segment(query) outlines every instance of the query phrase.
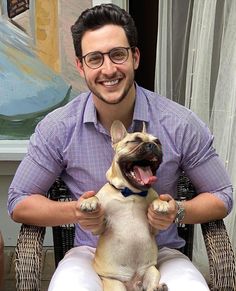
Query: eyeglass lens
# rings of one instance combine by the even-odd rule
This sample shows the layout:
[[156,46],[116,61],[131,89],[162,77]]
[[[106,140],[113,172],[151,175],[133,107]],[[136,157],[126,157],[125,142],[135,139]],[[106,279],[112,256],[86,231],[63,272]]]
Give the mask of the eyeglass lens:
[[121,64],[125,62],[127,60],[128,56],[128,48],[118,47],[120,48],[114,48],[110,51],[106,53],[96,52],[88,53],[84,58],[85,62],[89,68],[97,68],[101,66],[103,64],[104,60],[104,55],[107,54],[112,62],[117,64]]

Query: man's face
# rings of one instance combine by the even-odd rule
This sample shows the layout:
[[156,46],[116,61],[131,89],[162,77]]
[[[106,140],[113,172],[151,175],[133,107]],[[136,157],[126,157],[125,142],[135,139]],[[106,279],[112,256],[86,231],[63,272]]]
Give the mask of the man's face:
[[[133,93],[131,92],[134,87],[134,70],[138,69],[139,61],[139,52],[137,48],[134,54],[132,52],[130,48],[128,51],[128,58],[123,64],[116,64],[112,62],[107,54],[104,55],[104,62],[99,68],[93,69],[90,68],[85,64],[84,59],[82,62],[78,61],[77,65],[80,73],[85,79],[88,87],[94,95],[93,97],[103,101],[104,102],[110,104],[119,104],[127,95],[128,97]],[[93,31],[87,31],[82,38],[82,49],[83,55],[93,52],[98,51],[102,53],[106,53],[115,48],[120,47],[129,47],[128,40],[122,27],[115,25],[106,25]]]

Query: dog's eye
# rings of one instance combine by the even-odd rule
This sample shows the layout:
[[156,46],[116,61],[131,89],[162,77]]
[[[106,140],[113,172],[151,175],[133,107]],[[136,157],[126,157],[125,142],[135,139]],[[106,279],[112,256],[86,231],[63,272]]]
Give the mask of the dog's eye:
[[139,142],[139,143],[143,142],[142,138],[141,138],[137,136],[135,139],[135,142]]
[[126,141],[125,145],[126,143],[126,145],[129,144],[137,144],[139,142],[135,140],[130,140],[132,141]]
[[141,138],[137,136],[136,135],[135,140],[131,140],[127,141],[126,142],[125,144],[127,145],[128,144],[138,144],[143,142],[142,138]]

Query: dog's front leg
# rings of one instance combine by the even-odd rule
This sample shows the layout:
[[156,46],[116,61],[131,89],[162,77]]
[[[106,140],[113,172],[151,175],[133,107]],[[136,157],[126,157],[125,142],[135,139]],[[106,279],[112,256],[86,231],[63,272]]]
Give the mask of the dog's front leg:
[[[96,196],[92,196],[92,197],[87,198],[82,201],[80,205],[81,212],[82,211],[87,212],[91,212],[96,210],[98,208],[99,204],[99,200]],[[92,230],[92,233],[95,235],[99,235],[103,233],[105,229],[106,226],[105,219],[104,222],[101,226],[97,228]]]
[[80,209],[83,211],[89,212],[94,211],[96,210],[99,204],[99,201],[97,197],[96,196],[92,196],[92,197],[87,198],[82,201],[80,205]]
[[168,291],[168,288],[166,284],[164,283],[161,284],[159,283],[160,279],[160,273],[155,266],[152,266],[148,268],[144,275],[143,282],[143,286],[145,291]]
[[159,197],[155,199],[155,201],[154,199],[152,203],[154,211],[161,213],[168,213],[169,207],[169,203],[166,201],[161,200]]

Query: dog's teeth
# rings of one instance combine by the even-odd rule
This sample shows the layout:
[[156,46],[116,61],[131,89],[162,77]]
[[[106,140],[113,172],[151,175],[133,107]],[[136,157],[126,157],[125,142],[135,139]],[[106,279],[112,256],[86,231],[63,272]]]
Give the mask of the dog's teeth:
[[132,171],[130,172],[133,178],[136,178],[135,173]]
[[141,179],[136,176],[134,171],[130,171],[130,176],[131,174],[132,178],[136,180],[136,182],[142,185],[146,185],[145,184]]
[[138,177],[137,179],[137,176],[136,176],[134,171],[132,171],[130,172],[133,179],[134,179],[139,183],[143,182],[142,181],[142,179],[141,181]]

